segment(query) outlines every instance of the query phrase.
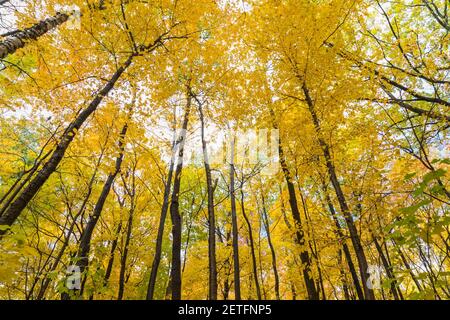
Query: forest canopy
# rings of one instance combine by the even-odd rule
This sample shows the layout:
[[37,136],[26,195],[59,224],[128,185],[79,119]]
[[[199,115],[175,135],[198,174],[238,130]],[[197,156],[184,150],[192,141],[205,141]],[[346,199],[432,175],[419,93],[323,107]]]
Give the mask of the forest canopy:
[[450,143],[450,0],[0,0],[0,299],[52,300],[95,299],[324,300],[450,300]]

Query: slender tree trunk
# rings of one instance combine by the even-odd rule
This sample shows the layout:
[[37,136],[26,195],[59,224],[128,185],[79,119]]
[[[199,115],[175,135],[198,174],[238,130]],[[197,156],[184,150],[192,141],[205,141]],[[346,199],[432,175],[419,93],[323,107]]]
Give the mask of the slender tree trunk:
[[113,264],[114,266],[115,253],[118,243],[119,238],[122,228],[122,221],[120,221],[116,231],[115,237],[112,242],[111,245],[107,267],[104,278],[104,286],[106,286],[107,285],[112,272]]
[[232,227],[233,258],[234,276],[234,284],[235,300],[241,300],[240,277],[239,251],[238,238],[238,226],[236,205],[235,184],[235,168],[234,164],[235,148],[235,136],[231,139],[230,162],[230,197],[231,205]]
[[346,241],[346,238],[342,230],[342,228],[337,218],[336,212],[331,200],[330,196],[329,196],[327,188],[324,181],[322,181],[322,188],[324,192],[326,202],[331,215],[336,227],[336,233],[340,242],[341,242],[343,251],[346,259],[356,292],[360,300],[364,300],[364,295],[353,261],[349,248]]
[[365,253],[352,216],[340,184],[337,177],[335,168],[332,161],[329,147],[321,135],[321,128],[319,120],[316,113],[314,103],[305,82],[303,82],[302,89],[304,93],[308,107],[308,109],[311,115],[319,143],[322,149],[331,182],[333,186],[342,212],[344,216],[349,230],[350,236],[355,252],[359,264],[360,274],[363,284],[363,288],[366,300],[375,300],[375,296],[373,290],[368,287],[367,284],[370,277],[368,270],[368,265]]
[[[229,254],[225,259],[223,264],[223,268],[225,271],[224,281],[223,286],[223,300],[229,300],[229,295],[231,290],[230,277],[232,270],[231,258]],[[224,242],[222,235],[221,237],[219,232],[219,241],[226,246],[227,250],[231,246],[230,242],[232,235],[231,229],[230,231],[226,231],[226,237]]]
[[257,269],[257,265],[255,249],[252,228],[250,221],[246,213],[244,202],[244,195],[242,187],[241,188],[241,209],[244,219],[246,222],[248,229],[251,255],[252,261],[253,275],[255,282],[257,296],[258,300],[262,300],[261,292],[258,275]]
[[392,242],[398,253],[405,267],[408,271],[419,292],[421,292],[424,290],[423,289],[419,281],[413,271],[405,255],[401,249],[395,242],[393,239]]
[[133,183],[133,190],[129,193],[131,201],[131,205],[128,219],[124,245],[123,252],[121,258],[120,270],[119,275],[119,283],[118,296],[117,300],[122,300],[123,298],[125,284],[126,278],[125,280],[126,264],[129,250],[129,246],[131,238],[133,222],[133,218],[135,210],[135,181],[134,183],[135,175],[135,170],[132,177]]
[[[4,212],[27,183],[31,180],[32,177],[39,167],[42,162],[50,155],[51,151],[48,151],[41,159],[37,158],[33,166],[27,171],[20,175],[20,176],[3,196],[0,202],[2,206],[0,210],[0,218]],[[26,175],[25,179],[22,178]]]
[[348,287],[347,282],[346,275],[343,268],[342,261],[342,249],[339,249],[338,252],[338,262],[340,273],[341,280],[342,282],[342,287],[344,292],[344,296],[346,300],[350,300],[349,288]]
[[282,299],[280,297],[279,280],[279,276],[277,268],[277,261],[276,256],[275,249],[272,242],[270,229],[270,225],[268,217],[264,195],[263,195],[261,191],[262,196],[260,197],[262,198],[263,220],[267,236],[267,238],[269,246],[271,252],[272,262],[272,267],[274,275],[275,283],[275,289],[276,299],[278,300]]
[[163,239],[166,219],[169,206],[169,200],[175,161],[175,155],[179,147],[184,140],[183,133],[173,145],[172,155],[168,173],[167,180],[165,184],[163,200],[161,211],[159,224],[158,231],[155,248],[155,252],[152,264],[151,271],[147,293],[146,300],[153,300],[158,271],[159,266],[161,259]]
[[[301,250],[300,257],[302,264],[302,268],[303,276],[308,295],[308,299],[313,300],[319,300],[319,294],[315,285],[315,282],[311,274],[311,258],[307,248],[306,242],[297,200],[294,186],[289,169],[287,165],[286,159],[282,145],[281,137],[278,142],[279,160],[288,189],[289,201],[295,225],[296,237],[296,241]],[[274,111],[270,107],[270,112],[272,117],[274,129],[278,129],[278,125],[276,124]]]
[[188,125],[189,116],[191,107],[191,98],[188,94],[186,107],[183,120],[181,142],[178,151],[177,163],[175,172],[173,188],[170,206],[170,212],[172,224],[172,260],[170,278],[170,285],[172,300],[181,300],[181,254],[182,218],[179,209],[179,196],[181,184],[181,175],[183,167],[183,161],[184,145],[186,137],[186,132]]
[[[56,169],[64,156],[67,149],[74,138],[77,132],[88,118],[97,108],[103,99],[113,88],[116,82],[131,63],[134,56],[132,54],[127,60],[114,74],[108,82],[98,93],[86,109],[79,113],[75,120],[67,127],[49,160],[44,164],[42,168],[11,204],[9,207],[0,218],[0,226],[3,225],[11,226],[12,225],[29,202],[36,194],[42,186]],[[6,233],[6,230],[0,228],[0,236]]]
[[39,22],[31,27],[18,32],[8,37],[4,40],[0,42],[0,59],[4,59],[9,55],[15,53],[19,49],[24,47],[27,42],[35,40],[49,32],[65,22],[70,18],[70,14],[62,13],[58,12],[53,16],[45,19]]
[[[106,139],[104,144],[102,148],[102,151],[98,159],[93,173],[89,181],[87,191],[82,203],[76,215],[72,219],[71,226],[70,224],[69,230],[65,236],[62,246],[49,271],[52,272],[56,270],[66,250],[69,245],[71,236],[73,235],[73,231],[75,227],[78,218],[83,216],[87,204],[89,200],[92,193],[93,186],[97,175],[98,170],[104,155],[104,149],[109,139]],[[44,299],[47,288],[53,279],[46,277],[41,286],[36,299],[40,300]]]
[[326,297],[324,286],[322,270],[320,263],[320,257],[317,248],[314,228],[309,215],[307,205],[304,197],[303,192],[300,186],[298,176],[297,181],[298,189],[301,201],[306,223],[306,229],[308,233],[310,251],[315,261],[316,266],[318,275],[316,282],[317,291],[321,292],[324,301]]
[[[89,218],[88,223],[82,233],[77,253],[74,260],[74,264],[80,268],[80,273],[83,275],[88,266],[89,260],[89,255],[92,235],[99,219],[105,203],[114,182],[115,178],[120,171],[124,155],[125,142],[124,142],[128,128],[128,124],[125,124],[122,129],[120,134],[118,146],[120,151],[118,157],[116,158],[115,169],[113,173],[109,174],[104,184],[100,195],[97,201],[92,214]],[[64,300],[70,299],[70,295],[65,292],[62,296],[63,301]]]
[[216,249],[215,228],[214,196],[213,186],[207,148],[207,143],[205,137],[205,127],[203,109],[202,105],[199,101],[198,105],[198,109],[200,117],[201,127],[201,133],[202,147],[206,180],[208,204],[207,206],[208,212],[208,244],[209,278],[209,300],[217,300],[217,290],[218,286],[217,281]]
[[376,249],[379,255],[381,260],[387,276],[390,281],[390,290],[395,300],[401,300],[398,290],[397,281],[393,272],[393,268],[389,263],[383,251],[381,246],[378,241],[375,237],[376,236],[372,235],[375,246]]

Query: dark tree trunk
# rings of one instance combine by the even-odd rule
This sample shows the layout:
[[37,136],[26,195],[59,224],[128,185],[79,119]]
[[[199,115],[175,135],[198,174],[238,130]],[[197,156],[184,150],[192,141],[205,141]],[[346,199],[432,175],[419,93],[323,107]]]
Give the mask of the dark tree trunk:
[[243,190],[241,185],[241,209],[243,216],[248,228],[251,255],[252,261],[253,275],[255,282],[257,297],[258,301],[262,299],[261,292],[258,275],[257,268],[256,254],[255,251],[254,240],[253,236],[252,227],[248,217],[246,213],[244,202],[244,195]]
[[[23,188],[31,179],[34,174],[37,170],[42,162],[50,155],[51,151],[48,151],[42,158],[38,157],[35,161],[34,165],[28,170],[24,172],[20,176],[13,184],[3,196],[0,202],[2,206],[0,210],[0,218],[3,213],[8,207]],[[41,152],[43,152],[44,146]]]
[[[296,238],[296,242],[301,248],[300,258],[302,263],[302,271],[304,280],[308,295],[308,299],[313,300],[319,300],[319,293],[315,285],[315,282],[311,274],[311,257],[306,247],[306,242],[297,200],[296,196],[295,189],[287,163],[282,145],[281,137],[278,142],[279,160],[288,189],[289,201],[295,226]],[[279,129],[275,119],[275,112],[270,108],[274,129]]]
[[235,145],[235,139],[234,135],[231,142],[230,159],[230,196],[231,206],[232,228],[233,257],[234,277],[234,284],[235,300],[241,300],[240,279],[239,249],[238,242],[238,230],[237,213],[236,206],[235,183],[235,169],[234,165]]
[[336,228],[336,233],[339,240],[342,246],[343,251],[346,259],[356,292],[360,300],[364,300],[364,295],[357,273],[356,269],[354,265],[350,250],[347,244],[346,239],[341,226],[337,218],[336,212],[331,200],[330,196],[329,196],[327,188],[324,181],[322,181],[322,188],[324,192],[326,202],[332,218],[335,224]]
[[109,279],[111,275],[114,262],[116,247],[117,249],[118,242],[122,227],[122,222],[120,221],[116,231],[115,237],[112,242],[111,245],[107,267],[104,278],[104,285],[105,287],[108,283]]
[[118,296],[117,300],[123,300],[124,289],[126,281],[125,276],[126,268],[126,264],[129,250],[129,246],[131,238],[133,222],[133,217],[135,210],[135,181],[134,183],[135,175],[134,171],[132,176],[133,182],[133,189],[131,192],[127,189],[129,195],[131,200],[131,206],[130,208],[125,237],[125,241],[121,259],[119,277],[119,283]]
[[[67,127],[49,160],[44,164],[42,168],[12,203],[0,218],[0,226],[3,225],[11,226],[12,225],[29,202],[36,194],[42,186],[56,169],[70,144],[73,140],[77,132],[90,115],[95,111],[102,100],[113,88],[117,81],[129,65],[131,64],[133,56],[130,56],[124,64],[114,74],[108,82],[98,93],[86,109],[79,113],[75,120]],[[6,233],[6,230],[0,228],[0,236]]]
[[298,189],[301,200],[303,211],[305,217],[306,225],[306,229],[308,233],[310,251],[315,261],[316,266],[317,270],[318,276],[316,280],[316,287],[318,292],[321,292],[323,300],[326,300],[326,295],[324,287],[323,277],[322,270],[320,263],[320,257],[318,252],[317,247],[314,228],[309,215],[307,205],[301,188],[297,176],[297,181]]
[[390,281],[390,290],[395,300],[401,300],[398,290],[397,281],[393,273],[393,268],[389,263],[383,251],[381,246],[375,236],[373,236],[373,240],[375,245],[375,247],[379,255],[381,260],[387,276]]
[[207,195],[208,201],[207,205],[208,215],[208,250],[209,272],[209,300],[217,300],[217,290],[218,286],[217,281],[216,249],[215,228],[214,195],[210,164],[209,163],[207,144],[205,137],[205,127],[203,109],[202,105],[197,99],[201,126],[201,133],[202,147],[204,162],[205,173],[206,177]]
[[[89,181],[87,191],[80,208],[77,213],[72,219],[72,221],[66,236],[65,235],[64,241],[59,253],[51,267],[49,271],[51,272],[56,270],[66,250],[69,245],[71,236],[72,236],[78,217],[82,217],[85,211],[86,206],[89,200],[92,193],[92,190],[98,170],[104,155],[104,149],[109,139],[106,139],[105,143],[102,148],[102,151],[99,157],[97,162],[93,173]],[[40,300],[44,299],[46,291],[52,279],[46,277],[42,284],[37,296],[37,299]]]
[[272,260],[272,267],[274,275],[275,283],[275,288],[276,300],[280,300],[279,280],[279,276],[277,268],[277,262],[275,250],[271,238],[270,225],[267,212],[264,195],[261,192],[262,196],[262,202],[263,220],[267,236],[268,243],[270,248]]
[[[92,214],[89,218],[88,222],[82,233],[77,253],[74,259],[75,263],[74,264],[80,268],[80,273],[84,274],[88,266],[89,260],[89,255],[92,236],[95,228],[99,219],[105,203],[114,182],[115,178],[120,171],[124,155],[125,142],[124,141],[128,127],[126,123],[121,130],[118,146],[120,151],[115,163],[115,169],[113,173],[109,174],[104,184],[100,195],[96,203]],[[64,300],[70,299],[70,295],[65,292],[62,296],[63,301]]]
[[[344,292],[344,296],[346,300],[350,300],[349,288],[348,288],[346,276],[345,272],[343,268],[342,261],[342,249],[339,249],[338,252],[338,264],[340,272],[340,275],[342,283],[342,287]],[[361,296],[360,299],[363,300],[363,296]]]
[[357,259],[359,264],[360,274],[363,284],[363,289],[366,300],[374,300],[375,298],[373,290],[368,287],[367,283],[370,277],[368,270],[368,265],[365,253],[351,213],[337,177],[335,168],[331,156],[330,150],[328,145],[322,137],[320,122],[316,113],[314,103],[305,82],[303,83],[302,88],[313,122],[318,140],[324,155],[329,176],[334,189],[342,212],[345,218]]
[[176,152],[179,147],[184,140],[183,134],[175,142],[173,146],[173,151],[170,164],[166,183],[164,189],[163,204],[162,204],[158,231],[155,248],[155,252],[152,264],[149,282],[146,299],[149,300],[153,300],[155,287],[157,278],[159,265],[161,260],[162,248],[165,225],[169,204],[169,200],[175,161],[175,156]]
[[419,292],[421,292],[424,290],[423,289],[419,281],[411,267],[405,255],[401,249],[395,242],[393,239],[392,242],[398,253],[405,267],[408,271]]
[[179,196],[181,184],[181,177],[183,166],[183,161],[184,145],[186,137],[186,132],[188,125],[189,116],[191,107],[191,98],[188,94],[187,103],[184,116],[182,128],[183,130],[179,147],[172,194],[170,206],[170,212],[172,224],[172,260],[170,278],[170,285],[172,300],[181,300],[181,251],[182,247],[181,243],[182,233],[182,218],[179,209]]

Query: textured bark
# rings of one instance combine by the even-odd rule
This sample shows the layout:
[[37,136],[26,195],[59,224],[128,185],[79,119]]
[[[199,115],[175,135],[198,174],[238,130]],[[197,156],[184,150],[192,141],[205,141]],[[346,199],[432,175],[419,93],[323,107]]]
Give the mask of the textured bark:
[[303,83],[302,88],[307,103],[308,109],[311,115],[319,143],[322,149],[331,182],[335,191],[339,204],[347,225],[358,262],[360,271],[360,275],[363,283],[363,289],[366,300],[374,300],[375,298],[373,290],[366,285],[370,277],[368,270],[368,264],[362,244],[345,197],[337,177],[335,168],[331,158],[330,148],[321,135],[321,129],[320,122],[316,113],[314,103],[305,82]]
[[9,55],[15,53],[19,49],[25,46],[27,42],[35,40],[44,35],[53,29],[67,21],[69,18],[70,14],[62,13],[58,12],[53,16],[43,20],[39,22],[31,27],[15,33],[4,40],[0,42],[0,59],[3,59]]
[[217,300],[217,293],[218,289],[217,278],[216,252],[215,225],[215,220],[213,186],[209,161],[207,150],[207,144],[205,136],[205,127],[203,110],[201,103],[198,103],[198,109],[200,117],[201,127],[201,132],[202,148],[204,160],[204,166],[206,178],[207,194],[208,201],[207,205],[208,217],[208,246],[209,278],[209,300]]
[[[130,56],[124,64],[118,68],[106,85],[101,89],[89,105],[89,106],[79,113],[75,120],[67,127],[49,160],[44,164],[42,168],[11,204],[9,207],[0,218],[0,226],[3,225],[11,226],[19,216],[23,210],[55,170],[63,158],[67,149],[74,138],[77,132],[84,123],[97,108],[103,99],[113,88],[116,82],[131,63],[134,56]],[[5,230],[0,230],[0,236],[7,232]]]
[[235,183],[235,169],[234,165],[235,143],[235,139],[234,136],[231,143],[230,162],[230,197],[231,205],[232,227],[232,236],[233,254],[234,286],[235,300],[241,300],[240,279],[239,249],[238,242],[238,230],[237,213],[236,206]]
[[[181,252],[182,218],[179,209],[179,196],[181,184],[181,175],[183,167],[183,159],[184,147],[186,136],[184,135],[179,139],[182,139],[178,150],[177,164],[174,177],[174,181],[170,207],[170,212],[172,224],[172,260],[170,276],[170,285],[172,300],[181,300]],[[188,95],[182,128],[184,133],[187,131],[189,117],[191,106],[191,97]]]

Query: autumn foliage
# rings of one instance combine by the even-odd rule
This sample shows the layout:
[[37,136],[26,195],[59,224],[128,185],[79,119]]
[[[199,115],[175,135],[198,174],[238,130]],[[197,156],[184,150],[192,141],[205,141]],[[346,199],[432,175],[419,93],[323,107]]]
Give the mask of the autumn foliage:
[[260,299],[363,300],[450,299],[450,186],[449,182],[450,72],[450,3],[446,0],[178,0],[0,0],[0,234],[0,299]]

